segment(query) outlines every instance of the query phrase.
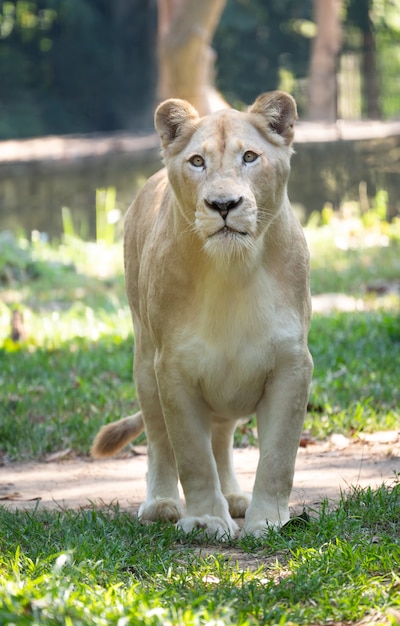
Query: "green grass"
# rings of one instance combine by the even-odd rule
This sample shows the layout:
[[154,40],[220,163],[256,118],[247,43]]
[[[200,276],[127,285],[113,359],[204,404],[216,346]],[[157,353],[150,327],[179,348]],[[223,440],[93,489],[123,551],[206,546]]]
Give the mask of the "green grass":
[[328,316],[316,315],[313,320],[310,333],[310,349],[313,355],[315,366],[309,404],[309,412],[305,424],[316,436],[321,437],[337,432],[348,434],[366,431],[393,429],[400,426],[400,391],[398,383],[398,369],[395,365],[400,349],[400,314],[395,310],[387,311],[383,310],[363,313],[335,313]]
[[[306,234],[310,248],[312,269],[311,276],[311,288],[313,295],[334,292],[342,292],[357,297],[366,298],[366,290],[371,289],[383,283],[399,282],[400,272],[400,218],[395,219],[391,224],[377,220],[372,211],[369,216],[364,215],[364,219],[357,218],[351,214],[347,219],[331,218],[328,224],[318,227],[307,227]],[[369,298],[372,304],[374,298]]]
[[267,533],[263,540],[238,540],[225,547],[199,544],[195,535],[185,537],[170,525],[142,525],[128,514],[116,509],[49,512],[11,512],[0,510],[0,624],[70,625],[135,624],[207,625],[300,624],[358,623],[362,618],[378,624],[396,624],[394,610],[400,605],[400,540],[399,536],[400,502],[400,484],[395,481],[378,489],[355,489],[332,510],[326,502],[317,518]]
[[[10,243],[21,251],[19,266],[13,261],[19,255],[5,257],[0,275],[2,298],[0,305],[0,458],[15,459],[43,458],[48,453],[69,448],[79,453],[87,453],[92,437],[106,418],[116,419],[130,413],[137,407],[132,379],[132,327],[124,288],[121,245],[108,246],[85,243],[69,236],[64,243],[56,247],[36,242],[31,248],[26,241]],[[15,306],[22,312],[26,334],[23,340],[15,342],[10,339],[10,317]]]
[[87,453],[91,441],[105,417],[118,418],[137,410],[132,382],[132,348],[130,339],[122,339],[118,333],[108,335],[95,342],[80,338],[63,343],[57,348],[47,350],[39,349],[32,351],[19,350],[14,352],[0,354],[1,365],[0,384],[7,390],[1,394],[0,409],[0,445],[4,455],[10,459],[41,458],[48,453],[69,448],[79,453]]

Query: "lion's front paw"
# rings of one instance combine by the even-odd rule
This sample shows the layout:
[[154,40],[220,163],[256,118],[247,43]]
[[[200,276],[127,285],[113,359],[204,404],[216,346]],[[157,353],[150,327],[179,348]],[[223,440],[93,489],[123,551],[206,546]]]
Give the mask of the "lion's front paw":
[[225,495],[225,499],[227,500],[230,514],[233,518],[243,518],[250,503],[250,496],[243,494],[231,494]]
[[268,530],[275,526],[266,522],[267,521],[262,521],[262,522],[246,524],[243,528],[240,533],[239,538],[242,539],[248,536],[258,538],[264,537]]
[[282,527],[290,518],[289,509],[287,505],[288,498],[281,496],[279,502],[279,496],[274,496],[260,502],[252,501],[246,513],[244,526],[241,532],[240,537],[250,536],[259,538],[265,535],[269,529]]
[[183,516],[183,509],[181,504],[173,499],[169,498],[157,498],[145,502],[140,506],[138,514],[139,519],[143,521],[159,521],[157,520],[176,522]]
[[237,524],[232,520],[225,520],[219,517],[207,515],[197,517],[191,516],[183,517],[177,524],[178,528],[182,529],[187,534],[197,529],[201,529],[208,538],[215,538],[222,541],[228,541],[234,536],[238,529]]
[[256,538],[260,538],[264,536],[270,529],[274,528],[279,529],[285,522],[278,521],[260,520],[261,521],[246,522],[240,534],[241,539],[247,536],[251,536]]

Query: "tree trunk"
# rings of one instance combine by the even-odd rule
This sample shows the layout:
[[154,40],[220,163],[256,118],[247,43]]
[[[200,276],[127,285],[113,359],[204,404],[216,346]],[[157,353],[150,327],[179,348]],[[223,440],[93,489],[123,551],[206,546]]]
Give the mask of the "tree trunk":
[[310,120],[332,122],[336,121],[337,115],[337,58],[341,45],[341,25],[340,20],[341,0],[314,0],[314,16],[317,27],[317,34],[313,42],[309,78],[309,95],[308,116]]
[[375,39],[372,32],[367,33],[363,32],[363,47],[362,66],[364,82],[363,86],[367,115],[371,119],[381,119],[381,112],[379,98],[379,86],[376,68],[376,58]]
[[363,52],[362,57],[363,88],[367,114],[370,119],[381,119],[381,114],[379,96],[379,85],[377,73],[376,54],[376,45],[373,27],[369,14],[369,1],[365,0],[365,15],[364,26],[362,34],[362,48]]
[[350,21],[361,33],[361,70],[364,111],[370,119],[379,119],[381,116],[380,97],[379,80],[377,69],[377,63],[376,42],[374,29],[374,25],[369,14],[373,8],[373,0],[351,0],[348,5],[347,16]]
[[153,117],[152,113],[156,96],[156,84],[157,60],[155,51],[157,42],[157,5],[156,0],[112,0],[111,6],[114,28],[114,56],[113,60],[115,84],[113,95],[115,122],[117,127],[131,130],[144,129],[149,130],[153,128]]
[[228,106],[213,86],[214,58],[215,54],[210,46],[214,33],[227,0],[158,0],[159,22],[158,49],[159,68],[158,89],[158,97],[160,101],[169,97],[175,97],[187,100],[203,115],[215,110]]

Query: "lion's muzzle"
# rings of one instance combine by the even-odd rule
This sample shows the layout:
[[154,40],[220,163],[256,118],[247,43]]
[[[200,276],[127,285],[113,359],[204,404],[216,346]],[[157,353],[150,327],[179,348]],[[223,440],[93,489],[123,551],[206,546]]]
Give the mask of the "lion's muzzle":
[[243,196],[232,198],[219,198],[211,200],[205,199],[205,203],[207,207],[218,212],[225,221],[229,212],[234,209],[239,208],[243,201]]

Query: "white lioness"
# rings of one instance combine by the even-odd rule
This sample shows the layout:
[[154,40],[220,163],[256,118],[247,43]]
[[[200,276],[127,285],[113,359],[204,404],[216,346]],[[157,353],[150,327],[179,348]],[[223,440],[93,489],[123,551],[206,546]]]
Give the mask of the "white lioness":
[[[148,442],[148,494],[138,513],[142,520],[174,520],[186,532],[199,527],[221,539],[231,537],[238,528],[232,518],[246,516],[242,533],[260,537],[269,525],[281,525],[289,520],[289,502],[297,450],[305,413],[313,364],[307,345],[310,308],[308,252],[301,228],[290,207],[287,192],[294,121],[297,117],[294,99],[281,91],[261,95],[246,113],[226,109],[202,118],[189,103],[173,98],[162,103],[155,113],[155,125],[161,139],[166,168],[150,178],[126,215],[124,244],[127,292],[135,330],[135,376],[141,412],[102,428],[91,450],[94,457],[110,456],[138,434],[145,424]],[[251,501],[241,490],[233,469],[232,441],[237,420],[255,413],[257,417],[260,457]],[[186,500],[185,511],[178,494],[178,477],[181,482]]]

